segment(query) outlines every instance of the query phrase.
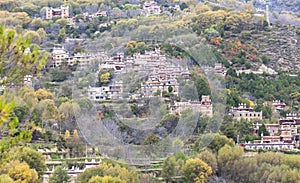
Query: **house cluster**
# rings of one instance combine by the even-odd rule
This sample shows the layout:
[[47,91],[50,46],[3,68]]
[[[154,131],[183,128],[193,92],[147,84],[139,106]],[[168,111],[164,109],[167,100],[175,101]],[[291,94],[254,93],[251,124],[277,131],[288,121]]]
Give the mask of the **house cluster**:
[[[116,75],[133,71],[142,77],[139,90],[135,93],[128,93],[129,96],[135,99],[146,98],[150,98],[156,96],[166,97],[171,95],[175,96],[179,96],[179,84],[177,78],[188,79],[190,78],[190,74],[187,68],[179,64],[176,65],[172,60],[168,59],[165,55],[161,54],[161,50],[158,48],[152,51],[146,51],[142,54],[138,53],[129,58],[125,58],[123,53],[119,53],[111,57],[107,57],[99,66],[99,69],[113,69]],[[120,80],[111,82],[108,86],[96,87],[89,87],[88,92],[88,98],[94,101],[104,101],[116,99],[121,99],[127,94],[124,90],[124,83]],[[209,96],[203,96],[201,101],[175,102],[169,106],[170,110],[170,113],[180,113],[184,110],[189,108],[202,114],[207,116],[212,117],[213,113],[213,108],[211,100]]]
[[132,62],[125,60],[124,59],[124,53],[120,52],[113,56],[109,57],[108,56],[104,59],[101,61],[104,61],[100,64],[99,69],[114,69],[115,72],[119,72],[122,71],[128,66],[132,64]]
[[102,17],[107,17],[108,16],[108,12],[106,11],[99,11],[93,14],[85,13],[83,13],[84,16],[89,18]]
[[260,135],[261,136],[261,140],[256,140],[252,143],[250,142],[246,142],[246,143],[242,145],[247,149],[256,150],[260,149],[267,150],[292,150],[296,147],[299,147],[300,135],[299,131],[300,127],[300,117],[295,114],[289,113],[291,114],[287,114],[285,118],[283,118],[279,119],[279,123],[277,124],[264,124],[266,128],[270,135],[268,136],[267,136],[263,134],[257,134],[262,124],[258,123],[254,123],[253,125],[254,129],[254,134]]
[[[101,163],[101,159],[98,161],[97,161],[94,159],[90,160],[92,161],[85,160],[84,167],[85,168],[81,169],[78,167],[74,167],[74,166],[70,169],[65,168],[65,169],[70,177],[70,183],[74,183],[78,182],[77,179],[78,175],[83,172],[87,169],[94,167],[96,167]],[[43,176],[43,183],[49,183],[49,178],[54,172],[54,164],[53,167],[50,171],[48,168]]]
[[226,66],[225,68],[224,64],[220,63],[216,63],[214,69],[214,71],[218,74],[222,75],[224,78],[226,75]]
[[66,63],[67,65],[72,66],[76,63],[78,67],[83,67],[91,65],[96,59],[102,59],[107,56],[106,55],[102,53],[93,54],[81,53],[77,53],[73,55],[71,55],[63,48],[65,47],[54,47],[52,52],[51,54],[52,60],[51,67],[59,67],[62,63]]
[[166,56],[161,54],[160,49],[156,49],[153,51],[146,51],[145,54],[137,54],[133,55],[133,69],[138,72],[143,73],[147,73],[147,80],[141,83],[141,88],[140,92],[142,97],[153,97],[158,91],[162,96],[164,92],[178,96],[179,86],[177,78],[189,79],[190,75],[189,70],[179,65],[174,65],[171,61],[166,58]]
[[66,7],[62,6],[59,8],[46,7],[46,19],[61,18],[68,18],[69,16],[69,8],[67,5]]
[[187,109],[192,109],[193,111],[201,113],[201,114],[206,116],[211,117],[213,116],[213,108],[210,96],[204,96],[203,94],[201,101],[197,101],[179,102],[174,101],[174,105],[170,105],[170,112],[174,114],[179,114],[183,111]]
[[252,107],[247,107],[245,103],[242,103],[237,106],[239,107],[232,107],[230,111],[231,116],[232,114],[233,119],[240,121],[241,119],[252,120],[262,120],[262,111],[257,111],[259,112],[254,111]]
[[161,12],[160,6],[156,3],[158,2],[152,1],[148,2],[145,2],[143,5],[143,11],[146,16],[149,16],[151,14],[159,15]]
[[250,69],[242,70],[238,70],[236,71],[237,75],[244,73],[247,74],[253,73],[254,74],[260,74],[260,75],[265,73],[266,74],[272,75],[276,75],[279,73],[277,72],[271,68],[267,67],[266,65],[262,64],[257,71],[255,71]]
[[275,100],[272,102],[272,106],[275,111],[279,111],[283,110],[286,106],[286,104],[285,103],[280,101],[281,100]]
[[95,87],[89,87],[88,92],[88,97],[90,100],[97,101],[105,101],[115,99],[120,99],[122,98],[123,90],[123,83],[122,81],[118,81],[112,83],[107,86]]
[[[114,69],[116,74],[129,72],[131,70],[137,74],[143,76],[140,86],[139,95],[134,96],[147,97],[152,97],[159,93],[158,95],[163,95],[164,93],[171,94],[178,96],[179,85],[176,79],[180,77],[185,79],[189,79],[190,75],[187,69],[181,66],[172,64],[170,60],[168,60],[166,56],[162,54],[159,48],[158,48],[153,51],[147,51],[143,54],[134,54],[133,57],[127,58],[125,60],[123,52],[111,57],[107,57],[99,67],[101,69]],[[88,91],[89,97],[90,99],[95,101],[108,100],[112,99],[121,98],[122,91],[122,84],[121,80],[116,82],[113,82],[106,87],[90,87]]]

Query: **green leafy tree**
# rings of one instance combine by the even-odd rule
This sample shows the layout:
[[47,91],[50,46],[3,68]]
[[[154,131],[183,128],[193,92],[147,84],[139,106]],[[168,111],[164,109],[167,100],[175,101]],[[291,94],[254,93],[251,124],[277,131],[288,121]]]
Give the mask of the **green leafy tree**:
[[99,167],[91,167],[93,168],[86,169],[83,173],[79,174],[78,179],[81,182],[88,182],[92,177],[97,176],[101,177],[105,175],[104,174],[103,169],[102,169]]
[[262,133],[264,136],[269,136],[270,134],[267,130],[265,126],[265,124],[262,124],[259,128],[259,129],[257,133],[257,134],[260,138]]
[[160,140],[160,138],[154,134],[151,134],[144,140],[143,145],[152,145],[158,143]]
[[272,115],[272,108],[269,106],[263,106],[262,109],[262,113],[263,117],[268,118],[266,119],[271,119]]
[[199,139],[195,142],[195,146],[194,147],[196,151],[200,151],[203,145],[207,146],[209,148],[214,152],[218,152],[223,146],[227,145],[232,146],[234,145],[234,141],[231,139],[230,139],[223,135],[215,134],[207,134],[199,137]]
[[168,86],[168,91],[170,94],[173,90],[173,87],[172,86]]
[[225,146],[221,148],[218,152],[218,165],[219,165],[218,169],[220,174],[225,177],[232,178],[233,174],[230,174],[230,173],[234,166],[235,161],[240,158],[241,158],[244,152],[242,148],[238,146],[233,146],[233,147],[226,144]]
[[[38,46],[31,46],[31,38],[27,37],[26,39],[21,36],[16,34],[15,30],[7,30],[2,26],[0,26],[0,72],[1,84],[8,85],[12,83],[18,84],[23,81],[24,76],[29,74],[34,75],[38,74],[41,69],[46,63],[48,56],[47,54],[40,55]],[[30,52],[24,51],[29,48],[31,48]]]
[[61,28],[58,35],[58,42],[61,43],[65,40],[66,36],[66,32],[65,28]]
[[31,139],[31,132],[27,130],[21,130],[17,128],[19,123],[18,122],[18,118],[12,115],[15,104],[14,102],[7,102],[0,98],[0,130],[1,134],[7,134],[0,141],[0,157],[2,156],[4,152],[10,148],[15,146],[17,143],[24,142],[29,142]]
[[175,157],[168,157],[164,162],[163,166],[162,175],[167,183],[170,182],[172,182],[172,177],[175,176],[176,170],[176,161]]
[[212,152],[206,149],[206,150],[203,151],[199,153],[196,157],[200,159],[206,163],[211,167],[214,174],[216,174],[218,169],[217,159],[215,154]]
[[63,166],[60,166],[56,167],[53,173],[49,178],[49,183],[66,183],[70,182],[70,176],[68,174],[67,170],[62,167]]

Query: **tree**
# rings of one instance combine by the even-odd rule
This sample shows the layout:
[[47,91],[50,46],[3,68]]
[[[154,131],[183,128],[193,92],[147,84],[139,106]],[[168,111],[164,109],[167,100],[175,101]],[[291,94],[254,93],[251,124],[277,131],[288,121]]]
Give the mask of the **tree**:
[[78,179],[79,181],[83,183],[84,182],[89,182],[90,179],[95,176],[100,176],[100,177],[104,176],[104,172],[103,169],[102,169],[99,167],[91,167],[93,168],[86,169],[83,173],[79,174]]
[[52,93],[47,91],[46,89],[41,88],[39,89],[35,92],[35,96],[39,101],[47,99],[53,99],[53,95]]
[[164,178],[166,182],[166,183],[171,182],[172,182],[172,177],[175,176],[176,170],[175,172],[176,161],[175,157],[169,157],[164,161],[162,173],[162,177],[164,177]]
[[76,128],[73,132],[73,136],[76,137],[78,137],[78,130]]
[[172,86],[168,86],[168,91],[170,94],[173,90],[173,87]]
[[14,183],[13,179],[9,177],[10,176],[6,174],[2,174],[1,176],[0,174],[0,183]]
[[259,128],[258,132],[257,133],[260,138],[262,133],[264,136],[269,136],[270,134],[267,130],[265,126],[265,124],[262,124]]
[[98,165],[102,169],[105,176],[119,177],[120,179],[126,181],[124,182],[133,183],[137,183],[138,181],[138,177],[137,173],[134,169],[130,169],[120,165],[116,163],[106,163],[104,162]]
[[154,134],[153,133],[151,134],[144,140],[143,145],[152,145],[158,143],[160,140],[160,138]]
[[212,171],[215,175],[217,172],[217,168],[218,170],[217,163],[217,159],[215,154],[210,151],[206,149],[206,150],[203,151],[199,153],[196,157],[200,159],[206,163],[212,168]]
[[42,119],[45,121],[53,119],[58,119],[58,110],[56,106],[55,105],[54,101],[49,99],[47,99],[40,101],[40,103],[38,105],[38,109],[39,107],[40,114],[42,114]]
[[2,160],[7,163],[14,160],[17,160],[21,162],[26,162],[29,166],[31,169],[35,169],[37,171],[38,175],[41,178],[43,176],[45,168],[46,168],[45,159],[42,154],[33,149],[32,149],[28,147],[16,147],[11,149],[9,149],[11,150],[4,154]]
[[68,174],[67,170],[62,167],[63,166],[60,166],[56,167],[53,173],[49,178],[49,183],[66,183],[70,182],[70,176]]
[[110,78],[110,73],[108,72],[103,74],[100,76],[100,82],[106,84],[109,82]]
[[272,115],[272,108],[269,106],[263,106],[262,109],[262,114],[265,118],[270,119],[271,119]]
[[218,152],[223,146],[227,145],[232,146],[234,145],[234,141],[231,139],[230,139],[223,135],[215,134],[207,134],[200,136],[198,140],[195,142],[195,146],[194,147],[196,151],[202,150],[200,149],[203,148],[203,145],[207,145],[207,147],[211,149],[214,152]]
[[180,4],[180,9],[183,10],[189,7],[188,6],[185,2],[184,2]]
[[18,122],[18,118],[12,115],[15,104],[13,101],[9,102],[7,102],[1,98],[0,99],[0,130],[1,134],[8,134],[0,140],[0,157],[2,156],[5,151],[13,147],[18,143],[23,142],[29,142],[31,139],[31,132],[27,130],[21,130],[17,128],[19,123]]
[[210,95],[211,93],[209,85],[203,78],[199,77],[198,77],[195,82],[195,84],[198,94],[200,100],[202,96],[203,95]]
[[105,176],[103,177],[98,176],[94,176],[87,182],[90,183],[126,183],[126,181],[122,180],[118,177]]
[[48,56],[48,54],[40,55],[38,46],[33,46],[30,53],[26,52],[25,50],[31,47],[31,38],[24,38],[21,36],[16,34],[15,30],[7,30],[2,26],[0,26],[0,67],[0,71],[1,85],[8,85],[12,83],[17,84],[23,81],[24,75],[37,75],[41,69],[46,63]]
[[[61,124],[59,125],[64,125],[68,128],[74,128],[75,124],[75,120],[76,114],[79,114],[80,110],[81,110],[79,104],[72,102],[72,103],[68,101],[61,104],[58,109],[59,114],[61,117]],[[60,128],[61,130],[61,127]]]
[[211,175],[212,173],[212,168],[207,164],[198,158],[194,158],[196,159],[188,159],[182,170],[182,175],[185,182],[190,183],[202,183],[206,182]]
[[233,174],[231,174],[235,161],[242,157],[243,153],[244,152],[242,148],[238,146],[234,146],[232,147],[228,145],[223,146],[218,152],[218,165],[219,165],[218,169],[221,175],[225,177],[228,176],[230,179],[232,175],[233,177]]
[[36,183],[38,180],[38,176],[37,172],[33,169],[30,169],[29,165],[28,164],[24,162],[20,163],[19,161],[10,161],[10,162],[6,164],[3,168],[3,172],[6,174],[16,182],[25,183]]
[[23,34],[25,38],[29,38],[31,39],[31,43],[36,44],[40,44],[41,40],[41,38],[39,34],[35,31],[27,30],[29,31],[27,31]]
[[66,140],[67,139],[70,138],[70,131],[68,130],[67,129],[64,136]]
[[176,127],[179,121],[179,116],[174,114],[168,114],[164,115],[160,124],[170,132]]
[[65,28],[61,28],[58,35],[58,43],[62,43],[65,39],[66,37],[66,33]]

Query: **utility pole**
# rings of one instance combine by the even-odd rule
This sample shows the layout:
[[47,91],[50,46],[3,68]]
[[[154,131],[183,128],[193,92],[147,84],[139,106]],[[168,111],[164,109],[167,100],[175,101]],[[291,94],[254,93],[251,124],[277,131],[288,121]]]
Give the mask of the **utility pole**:
[[265,3],[266,1],[266,20],[268,24],[269,28],[270,27],[270,23],[269,14],[269,8],[270,0],[266,0]]
[[86,144],[86,161],[88,157],[88,151],[87,142]]

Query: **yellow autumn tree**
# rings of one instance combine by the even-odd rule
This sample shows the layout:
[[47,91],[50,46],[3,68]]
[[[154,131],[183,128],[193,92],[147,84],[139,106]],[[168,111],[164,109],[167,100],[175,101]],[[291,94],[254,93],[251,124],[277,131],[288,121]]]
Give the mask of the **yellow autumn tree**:
[[29,165],[28,164],[24,162],[20,163],[19,161],[11,161],[4,166],[3,171],[6,174],[17,183],[36,183],[38,180],[38,176],[37,172],[33,169],[30,169]]
[[188,159],[182,170],[182,174],[185,181],[185,182],[190,183],[203,183],[207,181],[208,179],[212,174],[212,169],[209,165],[198,158],[194,158],[196,159]]
[[105,83],[105,84],[109,82],[110,78],[110,73],[108,72],[105,73],[100,76],[100,79],[101,83]]
[[42,89],[38,89],[35,93],[35,95],[38,99],[39,100],[52,99],[53,98],[53,94],[45,90],[46,89],[40,88]]
[[64,137],[66,139],[68,139],[70,136],[70,131],[68,130],[66,130]]

